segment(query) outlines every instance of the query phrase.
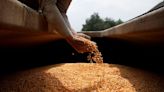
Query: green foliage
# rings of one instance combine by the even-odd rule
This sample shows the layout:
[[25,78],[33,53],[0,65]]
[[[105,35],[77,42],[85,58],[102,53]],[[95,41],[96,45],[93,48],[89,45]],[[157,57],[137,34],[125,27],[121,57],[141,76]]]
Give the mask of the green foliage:
[[94,13],[93,16],[92,14],[90,18],[86,20],[86,24],[83,25],[82,31],[98,31],[106,29],[117,25],[122,23],[124,22],[120,19],[116,21],[110,18],[107,18],[103,19],[97,14],[99,13]]
[[116,21],[116,25],[118,25],[124,22],[120,19]]

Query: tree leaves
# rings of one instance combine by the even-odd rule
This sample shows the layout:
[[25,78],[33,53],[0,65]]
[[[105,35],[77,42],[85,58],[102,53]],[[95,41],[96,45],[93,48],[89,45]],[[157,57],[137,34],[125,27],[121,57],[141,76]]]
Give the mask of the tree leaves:
[[116,21],[111,18],[107,18],[103,19],[100,17],[98,13],[93,13],[95,14],[92,14],[90,18],[86,19],[86,22],[83,26],[82,31],[99,31],[112,27],[122,23],[124,22],[120,19]]

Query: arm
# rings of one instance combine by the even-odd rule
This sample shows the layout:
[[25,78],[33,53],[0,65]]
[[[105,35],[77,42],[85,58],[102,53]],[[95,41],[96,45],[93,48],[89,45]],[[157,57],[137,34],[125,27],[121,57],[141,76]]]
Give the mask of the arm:
[[66,23],[73,34],[76,35],[89,39],[91,39],[91,37],[82,33],[76,33],[72,27],[71,26],[67,16],[65,13],[61,13]]
[[73,32],[71,27],[70,26],[70,25],[66,16],[64,18],[62,15],[60,11],[56,5],[56,3],[51,3],[56,0],[49,0],[49,2],[48,0],[44,6],[44,9],[43,13],[46,17],[48,23],[49,31],[52,32],[55,30],[62,36],[63,36],[64,40],[65,38],[66,40],[76,51],[80,53],[87,52],[88,52],[88,49],[85,48],[89,48],[89,46],[85,44],[85,42],[81,39]]
[[61,35],[65,38],[69,38],[73,37],[73,35],[70,29],[62,16],[60,12],[55,3],[54,4],[51,2],[47,3],[46,3],[44,7],[44,11],[43,12],[46,17],[48,24],[48,28],[49,32],[53,32],[55,30]]
[[66,13],[61,13],[64,19],[64,20],[71,31],[72,33],[76,35],[77,34],[71,26],[67,16]]

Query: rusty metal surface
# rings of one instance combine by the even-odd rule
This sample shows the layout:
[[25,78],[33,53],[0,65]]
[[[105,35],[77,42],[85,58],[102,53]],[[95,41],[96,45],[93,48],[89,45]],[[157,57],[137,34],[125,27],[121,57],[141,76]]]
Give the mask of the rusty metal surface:
[[[2,25],[1,24],[4,24],[22,27],[30,29],[43,31],[47,30],[47,25],[45,20],[43,16],[37,13],[37,12],[25,5],[16,0],[1,0],[0,6],[0,28]],[[4,25],[2,26],[4,27],[6,26]]]
[[52,33],[44,32],[34,32],[28,31],[10,30],[0,29],[0,47],[20,47],[24,46],[22,47],[32,46],[40,44],[43,44],[48,42],[55,41],[63,38],[60,35]]

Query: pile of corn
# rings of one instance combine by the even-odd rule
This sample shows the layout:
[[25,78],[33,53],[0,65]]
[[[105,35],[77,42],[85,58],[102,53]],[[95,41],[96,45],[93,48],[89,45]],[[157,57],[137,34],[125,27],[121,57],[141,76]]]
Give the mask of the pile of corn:
[[125,66],[108,64],[82,63],[69,63],[65,64],[61,64],[50,66],[24,71],[6,76],[8,77],[1,78],[0,83],[0,92],[164,92],[163,86],[164,88],[164,86],[161,78],[156,75],[152,74],[148,72],[132,68]]

